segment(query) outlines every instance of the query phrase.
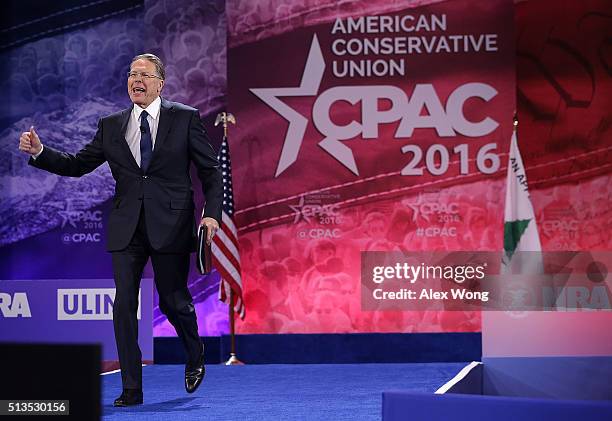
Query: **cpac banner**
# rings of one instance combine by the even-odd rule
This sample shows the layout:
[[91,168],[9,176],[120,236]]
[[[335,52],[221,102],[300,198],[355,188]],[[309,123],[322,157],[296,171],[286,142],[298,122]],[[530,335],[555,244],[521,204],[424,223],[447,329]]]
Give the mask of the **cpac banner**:
[[[230,136],[237,218],[240,236],[242,267],[249,317],[237,326],[240,333],[415,331],[479,331],[481,318],[477,312],[361,312],[359,284],[360,253],[364,251],[455,250],[498,250],[502,248],[503,186],[515,104],[513,2],[461,0],[450,2],[408,2],[401,6],[378,2],[357,2],[341,10],[291,11],[280,8],[277,15],[248,10],[243,4],[227,3],[230,16],[228,62],[229,110],[235,114],[239,123]],[[253,36],[252,28],[267,28]]]
[[[5,100],[0,105],[0,279],[15,280],[84,279],[79,288],[93,288],[96,279],[113,279],[111,256],[105,249],[107,222],[116,188],[107,163],[81,178],[60,177],[28,166],[28,156],[18,150],[17,143],[21,132],[34,125],[44,144],[73,154],[93,139],[99,119],[131,106],[127,92],[126,77],[132,57],[145,51],[157,54],[166,64],[166,78],[162,97],[197,107],[214,144],[220,144],[221,134],[212,124],[218,111],[225,107],[225,59],[226,49],[224,0],[202,2],[158,0],[123,2],[95,2],[84,8],[75,8],[55,2],[52,7],[29,10],[19,7],[9,10],[0,46],[0,79]],[[215,274],[204,278],[192,267],[189,283],[198,315],[200,332],[202,336],[217,335],[227,332],[227,308],[217,300],[219,277]],[[153,324],[156,336],[175,336],[176,332],[159,309],[155,295]],[[204,202],[195,169],[192,174],[198,213]],[[81,14],[85,10],[98,18],[85,20]],[[150,263],[145,269],[145,277],[153,277]],[[47,22],[44,32],[36,23],[41,21]]]
[[[101,343],[103,352],[103,361],[118,361],[113,328],[113,306],[115,294],[114,281],[110,279],[73,279],[69,280],[20,280],[16,281],[0,280],[0,326],[2,342],[35,343]],[[139,305],[137,314],[139,343],[144,361],[153,361],[153,331],[152,327],[153,305],[153,279],[143,279],[139,293]]]

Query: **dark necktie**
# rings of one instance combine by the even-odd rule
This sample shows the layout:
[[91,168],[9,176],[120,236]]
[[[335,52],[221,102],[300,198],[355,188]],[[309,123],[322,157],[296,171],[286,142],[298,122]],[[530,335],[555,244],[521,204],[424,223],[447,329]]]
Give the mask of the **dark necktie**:
[[149,125],[147,119],[148,114],[146,111],[142,111],[140,118],[141,122],[140,125],[141,137],[140,141],[141,163],[141,167],[142,171],[146,173],[149,164],[151,160],[153,147],[151,133]]

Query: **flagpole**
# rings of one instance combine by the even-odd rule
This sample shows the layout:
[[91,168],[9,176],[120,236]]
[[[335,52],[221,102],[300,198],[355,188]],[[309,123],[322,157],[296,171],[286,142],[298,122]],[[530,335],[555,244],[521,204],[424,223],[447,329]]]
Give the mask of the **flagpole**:
[[239,360],[236,355],[235,342],[235,322],[234,299],[234,293],[232,289],[230,289],[230,301],[229,310],[230,332],[230,341],[231,345],[230,352],[230,357],[225,363],[225,365],[244,365],[244,363]]
[[[518,113],[515,109],[513,116],[513,123],[511,143],[509,150],[508,157],[509,157],[508,164],[508,169],[507,180],[511,178],[510,172],[512,156],[512,152],[513,148],[512,145],[512,139],[516,139],[518,135],[517,133],[518,125]],[[502,262],[504,266],[509,266],[514,250],[510,251],[505,249],[505,243],[504,246],[504,251],[503,255]],[[508,200],[508,195],[506,198],[506,203]],[[506,235],[504,231],[504,240]],[[508,190],[508,185],[506,187]]]
[[[237,357],[236,353],[235,338],[235,326],[234,293],[233,288],[230,288],[229,303],[229,312],[228,316],[230,324],[230,341],[231,345],[229,358],[225,363],[225,365],[245,365]],[[223,128],[223,140],[226,141],[228,132],[228,122],[235,124],[236,122],[235,118],[231,113],[221,112],[216,116],[215,126],[222,122]]]
[[518,114],[515,110],[513,118],[513,130],[515,133],[518,127]]

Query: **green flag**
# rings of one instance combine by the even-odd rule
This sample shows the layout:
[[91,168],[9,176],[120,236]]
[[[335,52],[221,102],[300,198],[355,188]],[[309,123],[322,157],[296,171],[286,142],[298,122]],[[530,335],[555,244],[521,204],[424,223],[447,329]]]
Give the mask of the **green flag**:
[[541,251],[541,245],[536,223],[535,215],[529,194],[526,173],[518,146],[516,131],[514,129],[511,142],[507,173],[504,226],[504,248],[506,256],[509,260],[516,251]]

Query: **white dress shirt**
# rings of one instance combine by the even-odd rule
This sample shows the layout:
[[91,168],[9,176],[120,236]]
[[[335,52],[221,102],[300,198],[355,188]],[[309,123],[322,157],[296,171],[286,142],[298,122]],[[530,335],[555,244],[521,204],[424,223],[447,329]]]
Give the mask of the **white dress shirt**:
[[156,140],[156,136],[158,127],[161,103],[161,98],[157,97],[146,109],[134,104],[128,123],[125,138],[128,144],[129,148],[137,163],[140,167],[141,163],[140,141],[141,137],[140,124],[140,117],[142,112],[146,110],[148,114],[147,119],[150,129],[153,146],[154,151]]

